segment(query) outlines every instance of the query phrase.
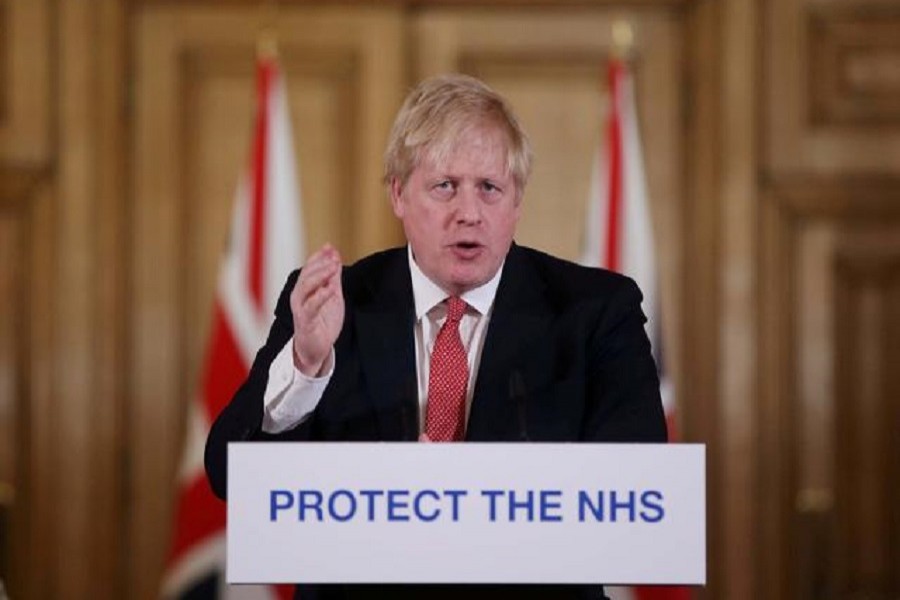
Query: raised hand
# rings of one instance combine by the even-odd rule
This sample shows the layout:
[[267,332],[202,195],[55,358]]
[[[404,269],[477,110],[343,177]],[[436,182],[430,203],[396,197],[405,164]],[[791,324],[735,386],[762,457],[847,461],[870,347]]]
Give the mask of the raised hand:
[[325,372],[331,367],[327,364],[333,346],[343,325],[345,308],[341,284],[341,257],[333,246],[327,244],[311,256],[301,271],[290,298],[294,329],[293,346],[294,364],[305,375],[313,377]]

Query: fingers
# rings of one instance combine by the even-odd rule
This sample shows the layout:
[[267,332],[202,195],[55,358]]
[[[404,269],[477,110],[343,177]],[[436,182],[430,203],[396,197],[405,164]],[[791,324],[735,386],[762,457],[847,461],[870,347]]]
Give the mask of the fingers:
[[307,262],[307,264],[321,260],[328,261],[328,260],[340,263],[341,261],[341,256],[337,249],[331,243],[325,243]]
[[431,441],[427,434],[423,432],[424,433],[421,433],[418,439],[419,442],[428,443],[426,442],[431,442]]
[[335,288],[337,284],[334,280],[339,279],[340,266],[333,264],[327,264],[314,266],[311,272],[307,274],[305,267],[295,288],[297,297],[301,305],[309,302],[315,294],[329,287]]
[[311,280],[325,272],[340,270],[341,260],[339,253],[331,245],[325,245],[324,247],[312,255],[302,270],[300,277],[301,280]]
[[340,290],[340,276],[341,264],[339,252],[327,243],[323,248],[312,255],[302,270],[292,293],[292,303],[295,308],[314,308],[305,306],[311,301],[317,310],[327,298],[331,296],[335,290]]
[[341,260],[340,254],[338,252],[332,245],[327,244],[309,257],[304,267],[304,271],[308,270],[314,270],[319,266],[333,263],[340,264]]
[[307,317],[311,317],[318,313],[327,301],[331,299],[338,291],[337,286],[334,282],[336,278],[332,276],[320,286],[316,288],[304,298],[301,299],[301,310],[305,312]]

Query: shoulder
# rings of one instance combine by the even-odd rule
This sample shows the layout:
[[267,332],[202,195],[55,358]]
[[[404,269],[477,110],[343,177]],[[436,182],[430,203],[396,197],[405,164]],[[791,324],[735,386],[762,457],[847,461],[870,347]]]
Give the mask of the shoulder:
[[342,276],[342,284],[346,298],[355,301],[362,301],[372,298],[392,297],[405,291],[411,289],[407,253],[406,247],[398,247],[381,251],[368,255],[345,267]]
[[604,269],[584,266],[546,253],[532,248],[516,245],[511,250],[510,257],[513,261],[520,261],[533,273],[543,287],[547,296],[556,304],[567,305],[573,304],[603,302],[614,300],[630,303],[640,303],[642,296],[635,282],[627,276]]
[[407,251],[405,247],[397,247],[383,250],[367,255],[344,267],[344,279],[353,281],[367,279],[406,265],[407,257]]
[[405,246],[382,250],[368,255],[345,267],[344,272],[345,277],[352,278],[358,278],[373,275],[395,268],[398,264],[404,265],[407,259],[407,251]]

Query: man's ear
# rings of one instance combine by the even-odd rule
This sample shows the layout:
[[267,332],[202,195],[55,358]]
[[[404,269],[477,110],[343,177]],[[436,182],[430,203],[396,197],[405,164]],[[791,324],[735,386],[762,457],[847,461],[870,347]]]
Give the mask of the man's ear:
[[402,185],[398,177],[394,177],[390,179],[389,192],[393,211],[396,217],[401,218],[403,217],[405,207],[402,198]]

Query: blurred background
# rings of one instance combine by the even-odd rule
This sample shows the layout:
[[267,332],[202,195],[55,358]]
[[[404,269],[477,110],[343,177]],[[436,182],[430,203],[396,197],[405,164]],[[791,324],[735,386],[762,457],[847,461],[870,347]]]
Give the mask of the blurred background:
[[403,241],[380,182],[382,153],[391,121],[407,89],[423,76],[454,70],[479,76],[509,98],[532,138],[537,160],[517,240],[572,259],[578,259],[592,169],[609,101],[605,68],[614,49],[613,23],[626,22],[634,33],[631,60],[654,229],[668,373],[673,378],[680,440],[708,444],[708,586],[692,594],[697,599],[900,599],[900,4],[895,0],[498,0],[289,1],[0,0],[0,576],[11,598],[157,598],[173,533],[176,476],[210,327],[218,264],[226,242],[237,181],[247,165],[255,108],[255,63],[261,31],[276,37],[290,105],[308,251],[332,240],[348,261]]

